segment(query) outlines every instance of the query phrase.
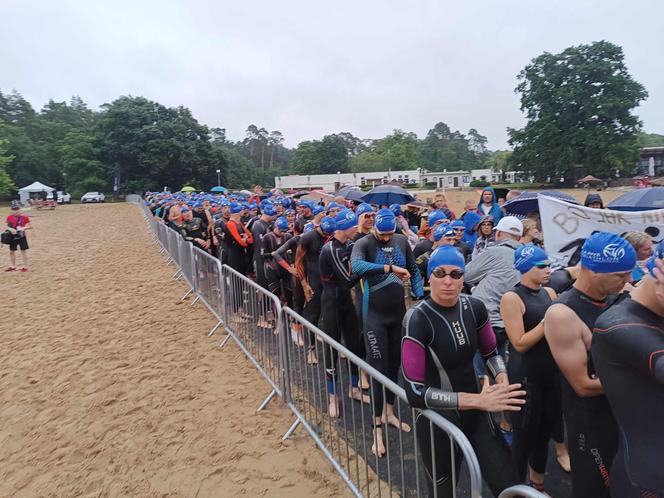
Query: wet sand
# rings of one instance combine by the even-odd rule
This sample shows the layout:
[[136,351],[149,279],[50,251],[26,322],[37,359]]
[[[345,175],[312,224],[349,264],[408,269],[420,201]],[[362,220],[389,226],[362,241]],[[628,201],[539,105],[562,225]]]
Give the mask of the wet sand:
[[[215,322],[202,304],[179,303],[186,289],[183,283],[169,280],[174,270],[165,266],[135,205],[121,204],[60,206],[53,212],[30,211],[34,228],[29,234],[31,265],[29,273],[0,273],[2,347],[0,351],[0,496],[160,496],[346,496],[351,494],[301,428],[291,440],[281,443],[281,435],[292,422],[292,414],[276,399],[266,410],[257,415],[254,410],[269,392],[267,384],[231,340],[223,351],[217,349],[219,337],[208,339],[205,335]],[[3,267],[9,261],[6,245],[0,251]]]

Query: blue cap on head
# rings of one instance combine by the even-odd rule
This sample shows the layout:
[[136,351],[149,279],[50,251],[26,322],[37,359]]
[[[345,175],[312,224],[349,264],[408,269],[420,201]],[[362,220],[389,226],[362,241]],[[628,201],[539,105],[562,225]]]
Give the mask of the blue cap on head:
[[287,230],[288,228],[288,220],[284,217],[282,216],[277,218],[275,222],[275,226],[281,230]]
[[306,233],[311,231],[315,229],[315,227],[313,223],[311,222],[307,222],[304,226],[303,233]]
[[428,219],[428,226],[431,227],[442,221],[447,219],[447,217],[443,211],[441,210],[435,210],[429,214]]
[[359,216],[366,213],[374,213],[373,207],[370,204],[366,203],[362,203],[357,206],[357,207],[355,212],[357,216]]
[[251,206],[250,205],[248,202],[245,201],[241,203],[243,208],[246,209],[250,209]]
[[636,253],[633,247],[626,240],[614,233],[603,232],[599,232],[588,237],[582,247],[581,256],[581,265],[586,268],[596,273],[605,273],[624,272],[633,270],[636,264]]
[[379,210],[376,214],[374,226],[375,230],[379,233],[388,233],[395,232],[396,228],[396,218],[394,214],[391,210],[383,208]]
[[281,205],[285,208],[289,208],[291,206],[291,202],[289,198],[284,197],[280,199],[280,201]]
[[657,244],[653,248],[653,254],[646,263],[646,267],[648,270],[651,276],[655,277],[654,270],[656,267],[656,259],[664,259],[664,240]]
[[204,205],[203,201],[199,201],[201,200],[197,201],[193,204],[194,209],[195,208],[200,208],[204,207]]
[[435,227],[433,231],[433,235],[434,241],[438,241],[444,237],[454,236],[454,231],[450,225],[446,224],[440,224]]
[[452,222],[450,225],[453,229],[456,228],[461,228],[465,229],[465,225],[463,221],[458,219],[453,221]]
[[321,219],[319,227],[324,234],[329,234],[333,233],[336,229],[336,223],[334,218],[326,216]]
[[181,213],[185,213],[190,211],[189,207],[186,205],[185,205],[181,207],[180,210]]
[[266,193],[266,197],[269,198],[273,196],[274,194],[273,192],[269,191]]
[[229,206],[232,204],[225,198],[221,200],[219,204],[223,207],[225,206]]
[[331,210],[332,209],[339,209],[343,208],[343,206],[334,201],[332,201],[328,203],[326,207],[327,211]]
[[313,207],[313,203],[310,201],[305,199],[298,201],[298,206],[304,207],[312,209]]
[[324,207],[317,204],[312,206],[311,205],[311,209],[314,216],[315,216],[324,212],[325,212],[325,208]]
[[287,215],[294,215],[296,214],[294,210],[292,209],[287,209],[284,214]]
[[532,244],[523,244],[516,249],[514,258],[515,264],[515,268],[522,274],[524,274],[531,270],[536,264],[541,263],[551,264],[546,252],[542,249]]
[[243,209],[242,205],[236,202],[231,202],[230,207],[230,208],[232,214],[236,214],[241,213]]
[[262,212],[264,215],[271,216],[276,216],[277,214],[275,207],[272,203],[266,203],[262,208]]
[[335,216],[336,228],[338,230],[345,230],[350,229],[357,226],[357,216],[352,210],[348,209],[343,209]]
[[454,266],[459,267],[463,272],[465,269],[465,264],[464,257],[456,247],[447,245],[440,247],[434,250],[431,255],[427,267],[427,277],[429,280],[434,269],[440,266]]
[[389,208],[394,214],[397,217],[401,215],[402,213],[400,205],[395,203],[390,205]]

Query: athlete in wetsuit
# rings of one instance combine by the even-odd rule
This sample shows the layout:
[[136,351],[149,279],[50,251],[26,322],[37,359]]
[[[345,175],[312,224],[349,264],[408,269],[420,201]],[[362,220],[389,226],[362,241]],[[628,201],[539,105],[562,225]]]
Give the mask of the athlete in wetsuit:
[[[300,237],[296,254],[295,265],[298,275],[303,276],[301,281],[305,298],[305,303],[302,316],[317,327],[320,316],[321,306],[322,284],[320,278],[319,262],[320,252],[324,244],[335,228],[334,219],[325,216],[318,227]],[[317,363],[317,358],[315,353],[316,341],[314,334],[309,334],[309,347],[308,363],[313,364]]]
[[240,221],[240,214],[242,211],[242,206],[233,202],[230,207],[231,218],[225,223],[224,230],[224,238],[228,252],[228,257],[227,264],[236,271],[244,275],[246,268],[246,250],[253,242],[253,238],[251,234]]
[[630,279],[632,270],[636,262],[636,253],[629,243],[617,235],[604,232],[597,232],[589,237],[584,244],[581,253],[581,268],[577,279],[572,288],[560,295],[557,301],[547,311],[545,317],[545,336],[554,358],[562,373],[562,393],[563,411],[567,428],[572,477],[572,494],[574,498],[609,497],[609,470],[617,449],[617,426],[610,407],[599,380],[595,376],[589,360],[589,353],[595,321],[613,302],[613,295],[617,294]]
[[515,268],[521,273],[521,280],[514,288],[503,295],[500,306],[501,314],[510,345],[510,359],[508,365],[508,375],[511,382],[521,383],[527,393],[526,404],[521,411],[509,414],[513,429],[512,456],[518,476],[522,480],[526,479],[529,485],[543,493],[549,439],[562,415],[560,383],[560,376],[544,335],[544,315],[556,297],[554,290],[542,286],[548,282],[551,271],[547,254],[541,249],[531,244],[518,246],[515,252]]
[[[518,384],[509,385],[503,360],[496,350],[496,339],[484,304],[474,297],[461,295],[465,263],[462,255],[454,247],[444,246],[433,252],[427,269],[431,287],[431,295],[408,311],[403,321],[404,335],[402,342],[402,365],[408,399],[412,406],[435,410],[462,430],[469,440],[478,458],[484,477],[495,496],[518,481],[511,459],[508,446],[497,433],[487,412],[520,410],[525,394]],[[419,450],[425,465],[430,487],[429,496],[434,496],[434,486],[439,497],[453,497],[453,488],[449,437],[442,430],[434,429],[432,445],[430,426],[426,418],[418,416],[416,423]],[[487,368],[497,382],[490,386],[486,376],[480,391],[472,360],[479,349]],[[457,452],[455,472],[458,479],[461,455]],[[431,451],[435,447],[435,469]]]
[[664,243],[660,243],[658,251],[648,262],[649,272],[627,298],[614,305],[595,322],[591,351],[595,367],[618,424],[620,434],[618,451],[611,468],[610,491],[612,497],[629,498],[664,498],[664,468],[662,464],[662,452],[664,448],[664,434],[662,415],[664,411],[664,258]]
[[256,283],[262,287],[267,289],[268,285],[265,273],[263,256],[264,252],[263,237],[270,232],[270,225],[276,217],[276,211],[274,205],[270,203],[264,203],[262,209],[262,215],[254,221],[250,229],[252,234],[253,242],[253,266],[256,277]]
[[[334,340],[340,342],[342,334],[346,347],[359,357],[362,353],[360,332],[351,295],[351,288],[358,278],[350,273],[350,257],[353,244],[351,240],[357,226],[357,217],[350,209],[342,209],[335,218],[336,229],[332,238],[322,248],[319,259],[321,280],[323,285],[322,296],[321,329]],[[325,363],[329,402],[328,414],[332,417],[338,417],[338,403],[336,395],[336,369],[338,358],[336,350],[326,347]],[[363,395],[358,385],[359,373],[357,365],[350,362],[350,375],[351,385],[349,394],[353,399],[369,402],[368,396]]]
[[291,239],[291,235],[287,232],[288,228],[288,222],[285,217],[279,217],[275,221],[273,230],[263,236],[261,253],[263,264],[263,268],[268,290],[287,303],[288,306],[292,307],[292,295],[291,276],[289,270],[281,266],[276,260],[273,255],[282,246]]
[[[404,290],[404,282],[410,279],[412,292],[418,299],[423,296],[422,280],[407,239],[403,236],[395,233],[396,221],[394,214],[389,209],[380,209],[376,215],[374,233],[356,242],[352,251],[352,273],[362,278],[364,291],[362,306],[364,338],[368,363],[393,381],[397,382],[400,360],[401,321],[405,313]],[[390,390],[386,392],[387,411],[384,415],[383,389],[379,382],[373,382],[373,407],[375,419],[374,444],[372,451],[379,456],[385,453],[380,425],[383,421],[409,432],[410,427],[400,422],[393,412],[394,395]]]

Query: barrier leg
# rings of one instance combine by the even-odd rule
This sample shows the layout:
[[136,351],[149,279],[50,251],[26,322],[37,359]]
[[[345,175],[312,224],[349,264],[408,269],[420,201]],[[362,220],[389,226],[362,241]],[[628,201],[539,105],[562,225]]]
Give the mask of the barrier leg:
[[177,280],[181,276],[181,272],[179,269],[172,275],[171,279],[173,279]]
[[282,441],[283,439],[284,441],[290,437],[301,423],[300,419],[299,418],[295,420],[295,421],[282,437]]
[[181,299],[181,301],[182,301],[188,297],[190,293],[191,294],[193,292],[193,288],[190,288],[186,293]]
[[271,392],[265,399],[261,404],[255,412],[259,412],[265,408],[275,395],[277,391],[273,389]]
[[196,296],[196,298],[192,301],[191,306],[194,306],[196,303],[200,298],[200,296]]
[[223,348],[231,337],[231,334],[229,333],[227,333],[226,337],[220,342],[219,349],[223,349]]
[[223,323],[222,321],[219,321],[210,331],[207,335],[207,337],[211,337],[215,332]]
[[173,261],[174,261],[172,257],[169,256],[169,257],[166,262],[166,266],[170,265]]

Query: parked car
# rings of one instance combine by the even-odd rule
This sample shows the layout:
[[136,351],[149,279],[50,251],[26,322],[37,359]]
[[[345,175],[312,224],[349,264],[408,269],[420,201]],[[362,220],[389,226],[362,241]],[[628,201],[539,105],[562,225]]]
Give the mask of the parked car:
[[104,202],[105,198],[104,194],[103,193],[95,192],[88,192],[82,196],[81,199],[81,203],[95,203]]
[[[60,204],[71,204],[71,196],[72,195],[67,192],[61,191],[57,191],[57,203]],[[53,200],[53,196],[52,192],[50,192],[47,196],[48,201],[49,200]]]

